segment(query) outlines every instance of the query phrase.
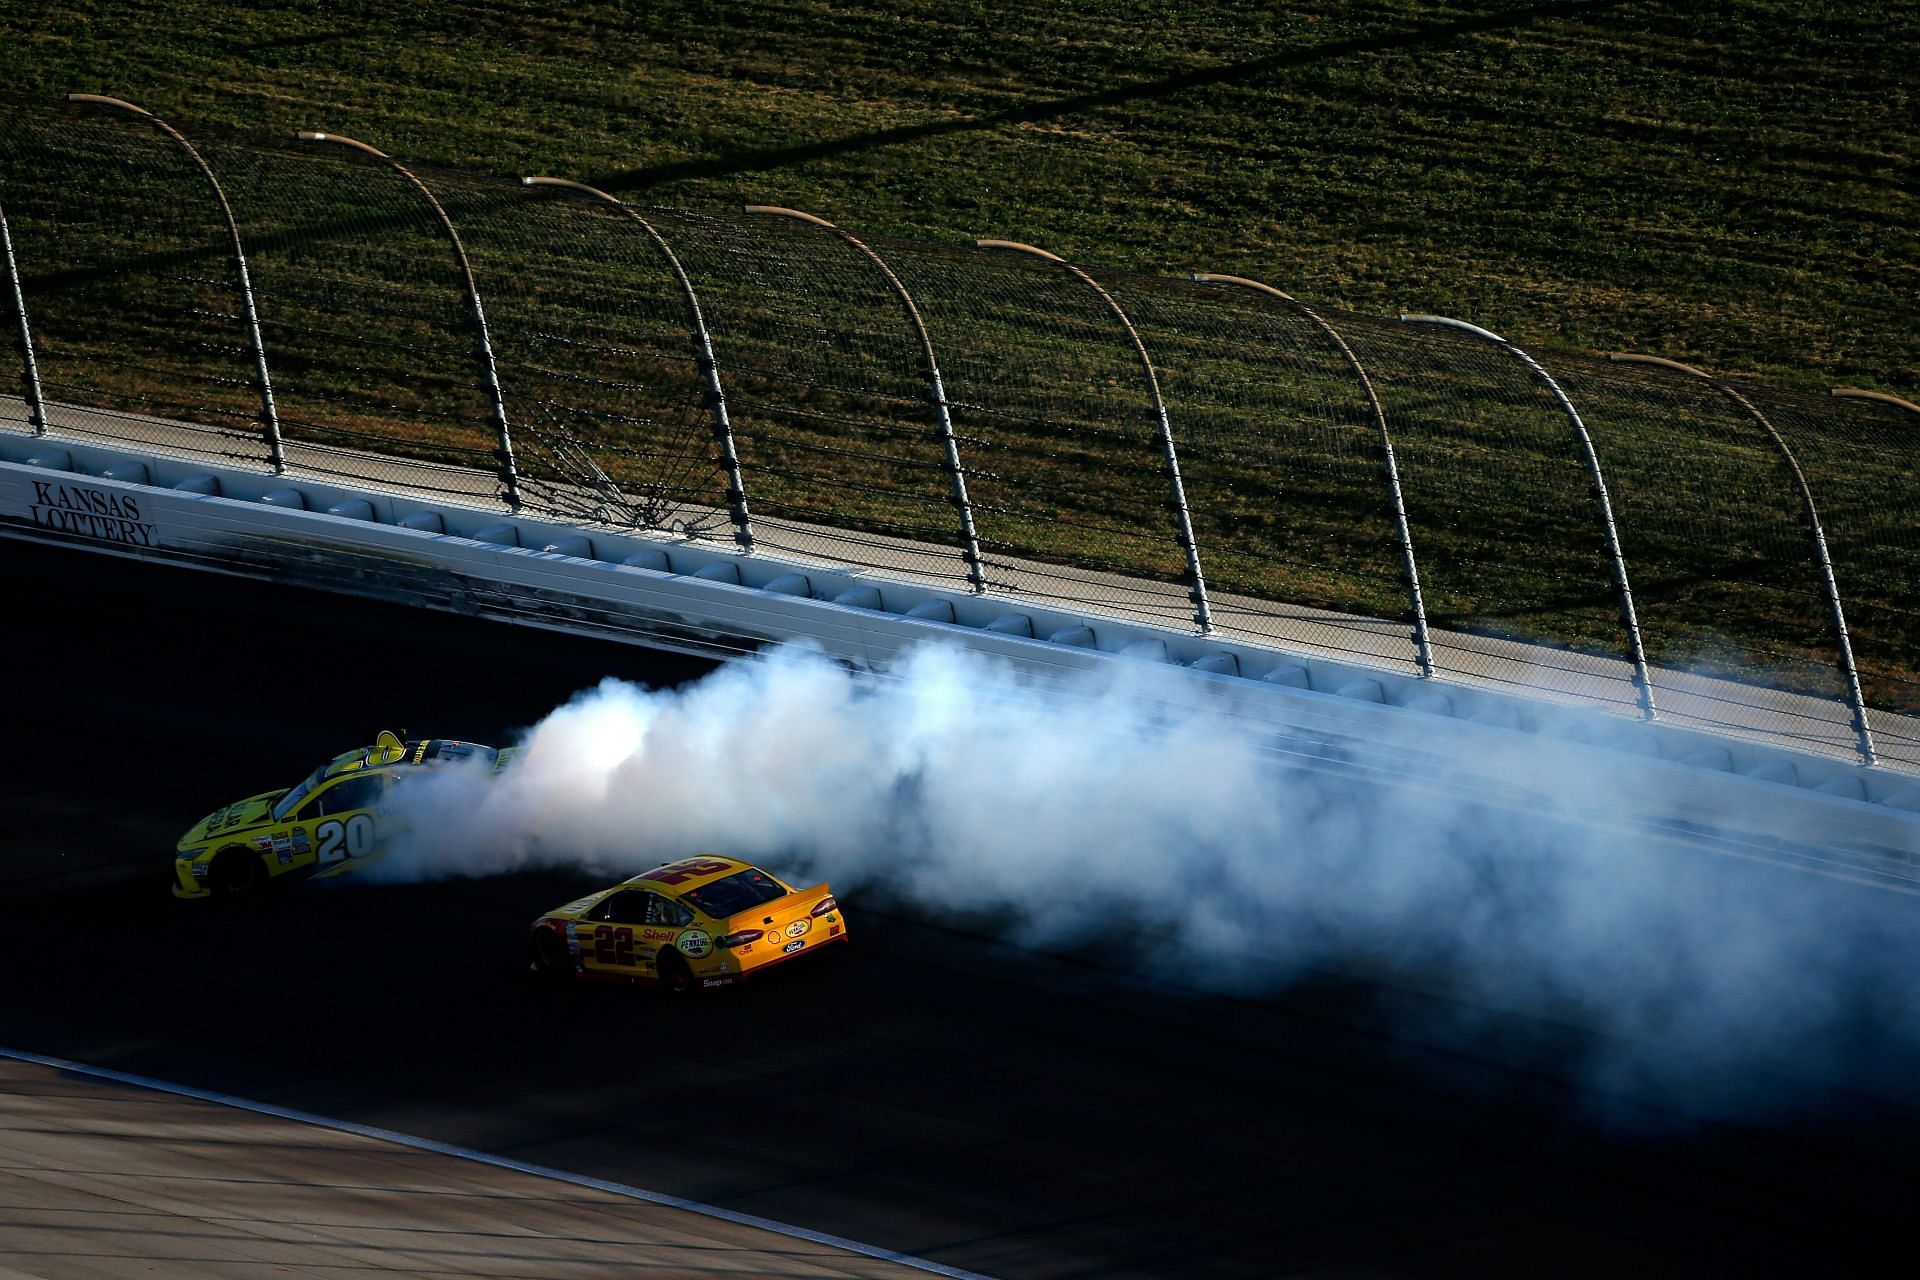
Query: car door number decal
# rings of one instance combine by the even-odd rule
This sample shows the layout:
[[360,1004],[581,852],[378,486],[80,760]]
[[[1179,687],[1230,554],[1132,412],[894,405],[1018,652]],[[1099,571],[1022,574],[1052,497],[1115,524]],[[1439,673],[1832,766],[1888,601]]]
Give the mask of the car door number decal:
[[373,852],[375,825],[371,816],[363,813],[354,815],[344,823],[334,819],[323,822],[315,829],[318,842],[317,860],[322,865],[340,861],[345,857],[362,858]]
[[632,929],[624,927],[617,928],[601,924],[594,929],[594,959],[598,964],[633,966],[636,962],[634,958],[634,941]]

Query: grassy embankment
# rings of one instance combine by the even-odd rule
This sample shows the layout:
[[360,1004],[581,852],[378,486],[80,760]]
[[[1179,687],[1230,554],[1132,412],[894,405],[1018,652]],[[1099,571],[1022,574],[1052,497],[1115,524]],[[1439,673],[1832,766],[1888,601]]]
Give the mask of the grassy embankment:
[[[1911,5],[1866,20],[1804,4],[1750,5],[1717,17],[1641,5],[1569,5],[1516,14],[1411,6],[1392,17],[1340,4],[1274,15],[1130,5],[1059,7],[1007,25],[976,5],[657,7],[648,9],[425,6],[396,25],[331,9],[264,14],[182,2],[126,13],[0,14],[0,74],[22,92],[98,89],[150,105],[179,122],[281,134],[299,126],[341,130],[411,158],[499,173],[542,171],[584,178],[642,202],[726,210],[750,199],[807,208],[858,229],[950,241],[986,234],[1036,242],[1089,264],[1170,275],[1201,268],[1262,277],[1310,299],[1375,313],[1453,313],[1549,349],[1643,348],[1811,390],[1840,381],[1909,393],[1917,248],[1907,179],[1915,132],[1899,51],[1915,43]],[[1202,322],[1172,304],[1160,334],[1205,542],[1220,586],[1374,612],[1393,609],[1392,571],[1349,388],[1297,325],[1260,360],[1230,349],[1252,320]],[[941,341],[977,350],[984,409],[971,423],[985,533],[1005,550],[1166,573],[1178,570],[1151,484],[1089,484],[1138,451],[1114,351],[1091,349],[1089,329],[982,307],[927,302]],[[1610,647],[1610,606],[1577,529],[1548,514],[1581,485],[1547,462],[1544,425],[1451,376],[1427,375],[1390,406],[1404,425],[1410,498],[1436,617]],[[1655,649],[1669,659],[1746,649],[1778,664],[1820,654],[1818,615],[1772,563],[1790,555],[1763,446],[1692,401],[1655,425],[1623,415],[1612,452],[1646,487],[1615,496],[1642,519],[1626,529]],[[873,529],[934,533],[939,478],[898,462],[905,438],[874,424],[916,421],[909,359],[876,369],[903,401],[891,407],[805,385],[770,302],[718,301],[760,430],[760,490],[776,507],[848,509]],[[443,372],[462,344],[417,314],[385,316],[385,336],[347,362],[328,350],[316,316],[368,311],[373,257],[330,264],[334,290],[287,286],[281,326],[289,396],[311,387],[314,424],[416,436],[455,402],[475,421],[470,389]],[[588,320],[575,297],[528,287],[496,319],[616,343],[613,301]],[[1080,373],[1081,405],[1038,396],[1005,358],[1039,344],[1031,362]],[[1910,605],[1914,566],[1862,561],[1849,592]],[[840,302],[809,295],[814,332],[856,327],[848,285]],[[1912,671],[1912,631],[1896,619],[1877,660],[1891,674]],[[1898,529],[1830,530],[1837,542],[1899,549]],[[684,352],[656,303],[647,344],[664,356]],[[1894,492],[1880,502],[1840,503],[1856,520],[1898,518]],[[1686,478],[1691,521],[1654,490]],[[465,427],[446,443],[485,450],[485,432]],[[728,275],[717,250],[705,264],[717,293]],[[1698,545],[1703,527],[1733,538],[1714,552]],[[1701,437],[1726,456],[1702,466]]]

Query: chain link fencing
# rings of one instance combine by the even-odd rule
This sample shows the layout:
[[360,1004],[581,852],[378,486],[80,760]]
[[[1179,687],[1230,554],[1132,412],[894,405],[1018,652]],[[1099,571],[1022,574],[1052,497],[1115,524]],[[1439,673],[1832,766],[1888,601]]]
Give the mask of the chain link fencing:
[[179,133],[134,107],[0,101],[0,210],[14,259],[0,307],[20,355],[22,395],[0,398],[0,427],[107,439],[743,548],[1311,651],[1717,729],[1920,768],[1920,482],[1915,415],[1899,404],[1733,385],[1681,368],[1521,351],[1482,332],[1307,306],[1257,282],[1088,271],[1032,251],[862,236],[783,210],[720,213],[636,208],[577,184],[430,170],[339,140]]

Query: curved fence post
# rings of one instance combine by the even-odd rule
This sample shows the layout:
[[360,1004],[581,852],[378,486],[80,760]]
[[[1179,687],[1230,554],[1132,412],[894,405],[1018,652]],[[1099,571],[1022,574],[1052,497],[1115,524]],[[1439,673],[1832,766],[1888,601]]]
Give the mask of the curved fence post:
[[1884,392],[1861,388],[1843,387],[1831,388],[1831,395],[1838,398],[1864,400],[1886,404],[1920,416],[1920,406],[1894,395]]
[[963,556],[968,568],[968,580],[975,593],[985,593],[986,587],[974,520],[944,385],[931,339],[919,308],[906,287],[876,251],[849,232],[828,221],[797,210],[773,206],[748,205],[744,212],[791,218],[830,231],[860,253],[879,270],[901,304],[920,342],[928,386],[928,399],[942,443],[951,490],[950,498],[958,513]]
[[29,422],[36,436],[45,436],[47,429],[44,406],[26,306],[9,229],[3,206],[0,207],[0,256],[4,256],[7,277],[17,317],[17,343],[22,359],[22,384]]
[[1652,720],[1657,716],[1641,635],[1610,500],[1597,454],[1585,424],[1558,382],[1523,349],[1491,331],[1454,318],[1426,315],[1400,315],[1401,322],[1449,327],[1497,345],[1515,356],[1550,392],[1575,432],[1599,508],[1606,551],[1610,559],[1622,624],[1626,633],[1638,703],[1644,719]]
[[518,512],[522,505],[503,394],[500,385],[486,318],[467,252],[448,214],[432,192],[402,163],[374,147],[342,135],[300,130],[297,135],[303,141],[338,144],[380,160],[409,183],[431,208],[454,251],[475,331],[476,353],[491,401],[491,413],[497,436],[498,473],[509,509]]
[[1177,535],[1185,555],[1195,622],[1203,635],[1212,631],[1209,602],[1169,419],[1152,361],[1139,334],[1118,302],[1087,272],[1048,251],[1019,242],[985,239],[974,242],[980,247],[1021,253],[1056,263],[1099,297],[1124,329],[1141,364],[1154,409],[1165,472],[1171,491],[1170,505],[1176,516]]
[[1664,358],[1637,354],[1611,353],[1608,361],[1664,368],[1700,379],[1742,409],[1762,428],[1788,468],[1802,506],[1838,652],[1840,671],[1846,686],[1846,694],[1856,737],[1856,747],[1864,765],[1872,766],[1876,760],[1862,692],[1840,596],[1823,528],[1810,486],[1791,448],[1763,412],[1750,400],[1723,381],[1695,367]]
[[711,339],[694,286],[679,259],[658,229],[635,208],[606,192],[578,182],[553,177],[523,177],[522,185],[571,191],[595,199],[623,213],[643,230],[667,263],[675,279],[686,308],[696,362],[704,379],[704,392],[711,419],[711,429],[728,481],[727,497],[736,544],[749,554],[754,547],[750,516],[741,467]]
[[91,94],[75,93],[66,95],[66,101],[103,106],[142,118],[156,127],[189,156],[212,191],[228,231],[232,260],[240,291],[250,350],[254,359],[256,380],[261,403],[261,425],[267,439],[273,473],[284,474],[286,467],[283,443],[250,275],[240,233],[229,202],[214,172],[191,142],[171,124],[143,108],[115,98]]
[[1401,561],[1403,582],[1408,593],[1418,665],[1424,679],[1434,675],[1429,631],[1397,462],[1382,403],[1365,368],[1342,335],[1313,308],[1281,290],[1248,278],[1212,273],[1195,273],[1192,278],[1197,282],[1231,285],[1249,289],[1283,302],[1307,318],[1330,339],[1359,381],[1378,434],[1384,473]]

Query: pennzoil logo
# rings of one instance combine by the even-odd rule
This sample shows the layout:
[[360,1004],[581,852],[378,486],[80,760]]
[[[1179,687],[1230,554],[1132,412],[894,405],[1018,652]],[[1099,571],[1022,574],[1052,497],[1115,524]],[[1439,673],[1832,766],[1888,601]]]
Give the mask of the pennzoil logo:
[[811,919],[803,917],[786,925],[785,932],[787,937],[792,938],[801,937],[811,929]]
[[676,945],[682,953],[695,958],[705,956],[711,949],[711,939],[707,933],[697,929],[690,929],[681,934]]
[[144,519],[139,498],[133,494],[104,490],[88,486],[33,480],[33,500],[29,507],[30,521],[36,527],[117,544],[144,547],[153,547],[157,525]]

